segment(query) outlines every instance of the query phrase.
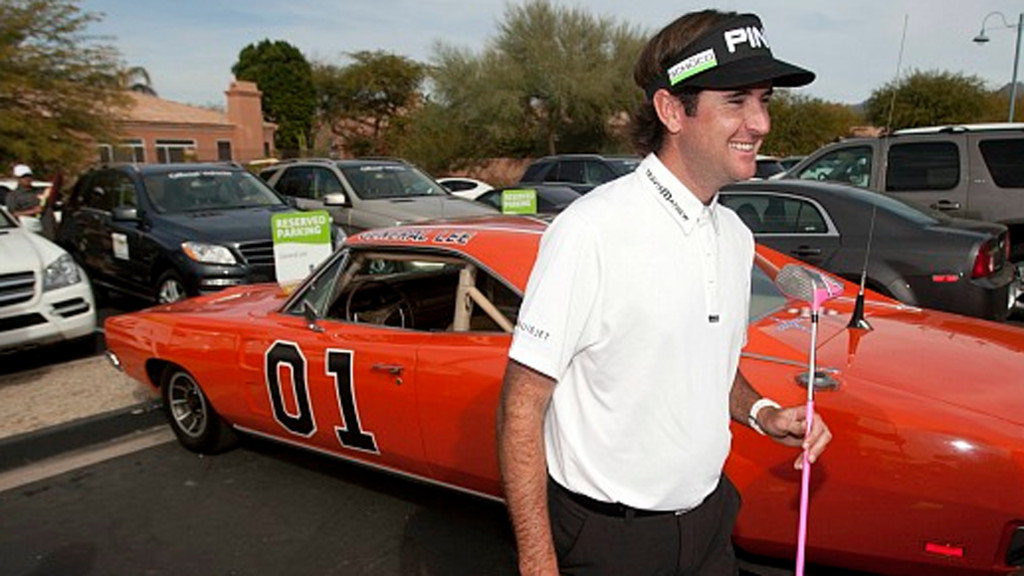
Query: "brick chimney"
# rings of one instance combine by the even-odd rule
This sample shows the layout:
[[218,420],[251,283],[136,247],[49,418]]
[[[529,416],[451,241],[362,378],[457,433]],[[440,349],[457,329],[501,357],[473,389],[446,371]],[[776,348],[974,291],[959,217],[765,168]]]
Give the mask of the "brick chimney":
[[[264,157],[264,147],[265,135],[261,101],[261,93],[254,82],[233,80],[226,92],[227,110],[227,120],[235,126],[235,133],[234,144],[236,148],[233,155],[236,160],[244,162]],[[271,143],[273,136],[271,131],[270,137]]]

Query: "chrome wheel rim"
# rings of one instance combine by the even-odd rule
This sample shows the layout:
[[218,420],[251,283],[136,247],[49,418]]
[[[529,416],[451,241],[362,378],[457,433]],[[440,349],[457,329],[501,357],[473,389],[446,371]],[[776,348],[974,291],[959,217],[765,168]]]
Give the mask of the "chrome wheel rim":
[[205,398],[196,382],[185,373],[177,373],[172,377],[168,387],[168,395],[169,409],[176,426],[181,432],[190,437],[195,438],[201,437],[206,428],[208,420],[208,409]]
[[163,304],[175,302],[184,299],[186,295],[184,287],[180,282],[174,279],[168,279],[163,282],[160,287],[158,293],[158,298],[160,303]]

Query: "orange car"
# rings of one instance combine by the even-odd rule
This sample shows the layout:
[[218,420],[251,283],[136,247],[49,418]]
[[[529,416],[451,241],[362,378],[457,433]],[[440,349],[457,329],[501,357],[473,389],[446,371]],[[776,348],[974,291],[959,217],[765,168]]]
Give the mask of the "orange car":
[[[429,224],[363,232],[355,236],[290,295],[273,285],[249,286],[107,319],[106,336],[113,361],[131,376],[161,392],[173,431],[187,448],[203,453],[227,449],[238,431],[349,459],[380,469],[494,499],[501,499],[494,433],[496,407],[513,325],[545,223],[529,219],[496,217],[482,220]],[[857,288],[849,283],[843,296],[827,304],[819,325],[817,366],[823,374],[815,403],[834,431],[834,441],[813,470],[807,562],[884,574],[1021,574],[1024,549],[1024,329],[914,308],[871,294],[865,310],[873,331],[846,328]],[[745,497],[734,540],[743,552],[793,565],[801,475],[791,467],[796,453],[737,424],[727,472]],[[759,390],[785,404],[802,404],[810,333],[806,307],[783,296],[771,282],[777,269],[792,260],[759,246],[754,276],[749,339],[740,368]]]

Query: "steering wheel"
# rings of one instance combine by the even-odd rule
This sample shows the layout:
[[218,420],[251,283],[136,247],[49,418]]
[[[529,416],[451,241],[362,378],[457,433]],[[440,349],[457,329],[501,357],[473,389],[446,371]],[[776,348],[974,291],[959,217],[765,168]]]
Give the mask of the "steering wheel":
[[[394,286],[382,280],[370,279],[354,285],[348,294],[345,303],[345,317],[347,321],[399,327],[404,328],[413,326],[413,311],[410,301]],[[368,287],[374,287],[374,293],[370,297],[372,301],[366,310],[353,313],[352,306],[357,293],[363,292]]]

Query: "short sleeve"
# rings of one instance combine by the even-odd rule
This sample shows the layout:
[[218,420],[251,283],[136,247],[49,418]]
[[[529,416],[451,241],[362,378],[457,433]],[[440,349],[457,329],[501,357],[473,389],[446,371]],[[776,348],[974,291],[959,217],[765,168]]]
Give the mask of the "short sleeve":
[[582,218],[570,212],[565,212],[558,217],[545,233],[541,242],[537,260],[532,271],[518,319],[509,356],[514,360],[556,380],[563,374],[574,356],[595,341],[599,324],[597,303],[601,289],[601,265],[598,237]]

